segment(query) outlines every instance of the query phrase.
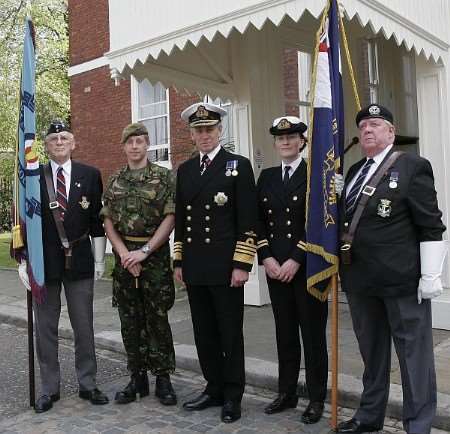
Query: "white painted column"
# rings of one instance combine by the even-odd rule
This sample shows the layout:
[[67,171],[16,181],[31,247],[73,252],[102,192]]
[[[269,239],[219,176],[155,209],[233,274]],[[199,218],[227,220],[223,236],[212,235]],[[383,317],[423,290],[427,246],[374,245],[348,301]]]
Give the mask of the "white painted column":
[[[439,206],[443,214],[443,221],[447,228],[444,238],[448,240],[448,233],[450,226],[449,206],[450,202],[450,143],[449,114],[450,92],[449,86],[450,80],[450,53],[441,64],[436,64],[431,60],[427,61],[421,56],[416,58],[417,95],[418,99],[419,137],[420,154],[431,161],[433,168],[436,188],[438,196]],[[433,318],[433,327],[443,329],[450,330],[450,261],[447,256],[444,266],[443,279],[445,290],[443,295],[433,300],[432,304]]]

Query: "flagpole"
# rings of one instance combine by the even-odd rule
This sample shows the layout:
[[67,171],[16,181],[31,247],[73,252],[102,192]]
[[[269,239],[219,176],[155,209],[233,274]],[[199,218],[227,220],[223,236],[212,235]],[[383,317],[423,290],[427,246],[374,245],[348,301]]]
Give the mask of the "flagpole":
[[330,424],[333,430],[336,430],[338,421],[337,418],[338,414],[337,410],[338,404],[338,362],[339,356],[338,351],[338,332],[339,320],[338,297],[338,281],[337,274],[332,275],[332,324],[331,328],[332,348],[332,374],[331,397],[331,417]]

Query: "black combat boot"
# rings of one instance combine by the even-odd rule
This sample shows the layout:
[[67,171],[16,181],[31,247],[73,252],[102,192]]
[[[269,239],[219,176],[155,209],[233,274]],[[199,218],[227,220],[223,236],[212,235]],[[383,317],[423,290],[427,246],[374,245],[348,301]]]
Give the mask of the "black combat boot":
[[115,402],[119,404],[126,404],[135,401],[138,392],[141,399],[142,398],[149,395],[149,383],[147,373],[146,371],[142,371],[137,373],[132,373],[130,381],[126,387],[121,391],[117,392],[115,396]]
[[155,396],[158,397],[161,404],[169,406],[170,405],[177,405],[177,398],[174,390],[171,383],[169,374],[161,375],[156,376]]

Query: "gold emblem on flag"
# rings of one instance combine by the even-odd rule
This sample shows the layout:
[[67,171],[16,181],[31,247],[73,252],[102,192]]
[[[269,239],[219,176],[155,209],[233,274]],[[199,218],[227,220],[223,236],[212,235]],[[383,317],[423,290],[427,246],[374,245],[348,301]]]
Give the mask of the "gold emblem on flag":
[[90,205],[90,203],[91,202],[87,201],[87,197],[86,196],[82,196],[82,200],[79,203],[84,210],[88,209]]

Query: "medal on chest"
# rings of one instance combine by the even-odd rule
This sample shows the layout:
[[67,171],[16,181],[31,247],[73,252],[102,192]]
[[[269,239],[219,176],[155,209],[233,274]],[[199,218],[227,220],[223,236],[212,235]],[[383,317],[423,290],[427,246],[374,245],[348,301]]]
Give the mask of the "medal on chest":
[[237,171],[238,164],[238,160],[230,160],[226,162],[226,165],[225,176],[233,176],[233,177],[238,175],[238,169]]
[[389,188],[392,189],[396,189],[398,186],[399,173],[397,172],[391,172],[390,175],[389,184]]

